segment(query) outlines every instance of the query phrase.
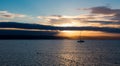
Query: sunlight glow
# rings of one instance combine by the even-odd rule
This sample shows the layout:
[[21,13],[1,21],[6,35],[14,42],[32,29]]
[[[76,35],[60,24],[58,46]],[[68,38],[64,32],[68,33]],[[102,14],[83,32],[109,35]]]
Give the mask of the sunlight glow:
[[84,39],[85,38],[91,37],[95,37],[102,38],[100,37],[105,36],[108,37],[106,36],[111,37],[116,37],[120,35],[120,34],[116,34],[108,33],[97,31],[58,31],[60,32],[56,35],[59,36],[66,37],[72,39],[77,39],[81,37]]
[[80,31],[60,31],[58,35],[59,36],[61,36],[69,38],[74,38],[72,39],[77,38],[80,36]]
[[65,27],[69,27],[74,26],[74,25],[66,23],[67,24],[60,24],[60,26]]

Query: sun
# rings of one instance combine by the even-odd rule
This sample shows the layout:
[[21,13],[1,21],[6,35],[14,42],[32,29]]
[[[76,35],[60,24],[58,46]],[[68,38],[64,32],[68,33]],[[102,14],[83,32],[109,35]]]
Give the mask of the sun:
[[60,24],[61,27],[69,27],[74,26],[74,25],[67,23],[65,24]]
[[[61,36],[69,38],[75,38],[80,35],[80,32],[78,31],[74,31],[66,30],[62,30],[64,31],[60,31],[58,35],[57,33],[57,36]],[[63,23],[65,24],[61,24],[58,26],[65,27],[72,27],[77,25],[74,23]]]
[[71,22],[69,23],[63,23],[58,25],[58,26],[65,27],[78,27],[83,26],[87,26],[88,24],[81,23],[79,22],[80,23],[76,22]]
[[65,31],[60,31],[57,35],[57,36],[61,36],[69,38],[74,39],[78,38],[80,35],[80,31],[73,31],[63,30]]

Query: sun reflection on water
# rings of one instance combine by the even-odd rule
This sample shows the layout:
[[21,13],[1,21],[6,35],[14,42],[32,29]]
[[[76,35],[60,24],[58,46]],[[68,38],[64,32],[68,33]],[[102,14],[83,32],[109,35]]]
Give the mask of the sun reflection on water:
[[59,56],[60,57],[63,59],[59,59],[61,63],[67,66],[71,65],[72,63],[73,65],[74,66],[75,66],[77,62],[76,61],[78,60],[77,56],[78,58],[77,54],[74,53],[78,52],[76,45],[76,43],[75,45],[73,41],[65,41],[67,40],[63,41],[63,43],[61,45],[62,48],[61,49],[59,52],[60,53]]

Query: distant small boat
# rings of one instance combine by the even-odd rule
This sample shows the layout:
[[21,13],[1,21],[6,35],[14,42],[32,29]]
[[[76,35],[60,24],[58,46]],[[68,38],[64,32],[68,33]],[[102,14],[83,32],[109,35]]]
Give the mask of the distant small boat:
[[76,41],[79,43],[84,43],[86,41],[82,40],[81,41],[82,38],[81,33],[80,31],[80,40]]
[[83,40],[79,40],[76,42],[82,43],[86,41]]

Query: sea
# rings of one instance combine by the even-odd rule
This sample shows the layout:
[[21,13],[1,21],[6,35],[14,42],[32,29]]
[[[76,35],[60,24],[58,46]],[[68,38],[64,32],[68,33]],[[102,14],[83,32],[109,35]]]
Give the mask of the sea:
[[120,40],[85,40],[85,42],[84,43],[80,43],[76,42],[79,40],[0,40],[0,66],[120,66]]

